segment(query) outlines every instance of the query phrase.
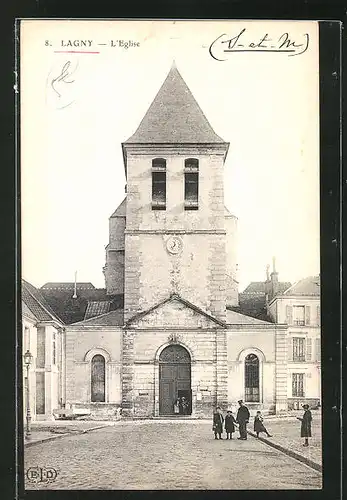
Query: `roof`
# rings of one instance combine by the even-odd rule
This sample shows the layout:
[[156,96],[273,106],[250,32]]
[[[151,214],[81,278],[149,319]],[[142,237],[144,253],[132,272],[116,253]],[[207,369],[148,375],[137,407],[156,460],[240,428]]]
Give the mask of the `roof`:
[[23,313],[30,311],[32,316],[34,316],[37,321],[56,321],[59,323],[63,323],[61,318],[51,307],[39,289],[36,288],[31,284],[23,279],[22,280],[22,300],[24,304]]
[[135,133],[127,140],[122,144],[184,143],[226,144],[225,141],[216,134],[199,106],[175,65],[173,64],[169,73],[141,122]]
[[[81,284],[77,283],[77,298],[73,298],[74,287],[74,283],[49,283],[40,289],[47,302],[56,313],[64,320],[65,324],[70,324],[83,321],[90,302],[97,302],[108,301],[110,305],[109,310],[113,310],[122,306],[122,296],[115,295],[113,296],[107,295],[105,288],[96,288],[90,283],[79,285]],[[91,305],[88,312],[89,317],[92,313],[93,307]],[[98,310],[94,305],[96,311]]]
[[227,324],[230,325],[237,325],[235,324],[244,325],[248,325],[267,324],[272,323],[271,321],[267,321],[256,318],[231,310],[227,309]]
[[251,317],[268,322],[273,322],[267,311],[265,295],[247,294],[239,294],[239,306],[228,307],[228,309],[243,315]]
[[86,320],[93,317],[101,315],[109,312],[111,301],[88,301],[87,307],[84,318]]
[[[74,290],[75,284],[75,282],[48,282],[41,287],[41,290],[46,290],[50,289],[59,290]],[[88,282],[77,282],[76,284],[77,290],[84,290],[95,289],[95,287],[92,283]]]
[[25,316],[30,319],[35,321],[36,323],[37,319],[33,313],[31,311],[24,301],[22,301],[22,315]]
[[111,218],[114,217],[125,217],[126,215],[126,198],[124,198],[124,199],[111,216]]
[[123,309],[116,309],[118,310],[111,311],[107,313],[88,319],[71,324],[74,326],[76,325],[81,326],[123,326],[124,320],[124,313]]
[[291,295],[304,296],[320,296],[320,275],[314,276],[307,277],[295,283],[291,286],[286,289],[283,293],[283,295],[288,295],[293,296]]
[[[242,293],[245,294],[264,294],[265,296],[265,282],[251,282]],[[276,293],[282,293],[288,288],[291,286],[291,282],[279,282],[278,285],[278,292]]]

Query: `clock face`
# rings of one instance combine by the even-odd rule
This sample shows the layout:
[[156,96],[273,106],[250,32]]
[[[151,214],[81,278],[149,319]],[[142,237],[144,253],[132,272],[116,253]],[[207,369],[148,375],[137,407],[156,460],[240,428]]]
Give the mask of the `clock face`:
[[173,254],[177,254],[181,251],[183,244],[181,239],[177,237],[173,236],[175,237],[170,237],[168,241],[167,242],[167,249],[169,253]]

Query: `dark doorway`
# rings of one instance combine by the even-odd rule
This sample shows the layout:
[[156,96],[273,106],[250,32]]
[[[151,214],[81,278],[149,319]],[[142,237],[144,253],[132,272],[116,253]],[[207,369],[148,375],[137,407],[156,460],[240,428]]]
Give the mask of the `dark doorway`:
[[188,351],[180,345],[170,345],[163,350],[159,358],[159,411],[160,415],[177,415],[174,411],[174,407],[175,401],[179,398],[185,397],[188,403],[188,407],[183,414],[190,415],[192,410],[191,407],[191,360]]

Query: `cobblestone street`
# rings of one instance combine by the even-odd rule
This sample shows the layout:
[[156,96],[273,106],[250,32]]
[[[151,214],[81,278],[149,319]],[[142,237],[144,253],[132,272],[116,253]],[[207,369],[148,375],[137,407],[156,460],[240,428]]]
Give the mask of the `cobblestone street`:
[[26,489],[206,489],[319,489],[321,485],[321,475],[317,472],[251,437],[246,441],[237,440],[235,434],[233,441],[214,441],[210,423],[201,421],[160,422],[141,421],[139,422],[121,422],[112,427],[103,428],[87,434],[68,436],[44,443],[38,444],[25,449],[25,471],[30,467],[54,467],[58,472],[55,482],[48,484],[26,482]]

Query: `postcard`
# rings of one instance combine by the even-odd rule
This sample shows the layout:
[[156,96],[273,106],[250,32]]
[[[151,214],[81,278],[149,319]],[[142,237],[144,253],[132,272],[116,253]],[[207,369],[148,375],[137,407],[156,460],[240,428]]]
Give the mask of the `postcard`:
[[23,404],[19,418],[23,423],[25,490],[316,490],[322,487],[319,172],[319,36],[317,21],[69,20],[23,19],[20,23],[20,86],[22,309]]

